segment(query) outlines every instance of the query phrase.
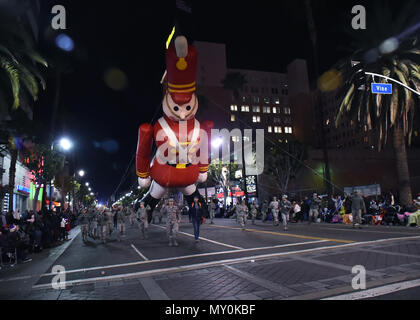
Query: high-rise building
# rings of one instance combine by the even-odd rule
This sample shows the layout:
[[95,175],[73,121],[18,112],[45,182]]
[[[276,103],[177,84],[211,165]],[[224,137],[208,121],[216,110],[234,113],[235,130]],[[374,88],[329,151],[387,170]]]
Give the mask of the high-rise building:
[[[266,143],[278,141],[287,142],[293,136],[299,140],[310,145],[313,141],[312,129],[308,121],[311,117],[311,99],[306,61],[299,59],[292,61],[287,67],[287,71],[283,73],[233,68],[227,67],[226,48],[225,44],[196,41],[194,43],[199,55],[197,73],[197,92],[200,104],[198,118],[214,121],[216,130],[225,128],[230,130],[237,128],[241,130],[242,134],[244,129],[253,129],[253,139],[255,139],[255,129],[263,129]],[[258,196],[260,201],[279,192],[274,183],[268,181],[269,177],[263,174],[257,177],[252,175],[249,179],[258,182]],[[224,80],[229,78],[245,80],[241,89],[233,90],[225,89]],[[232,142],[236,142],[240,137],[232,136]]]

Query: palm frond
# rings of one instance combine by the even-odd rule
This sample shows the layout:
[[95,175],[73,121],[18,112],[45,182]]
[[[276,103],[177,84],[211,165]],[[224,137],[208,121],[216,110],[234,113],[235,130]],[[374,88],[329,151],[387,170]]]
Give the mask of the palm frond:
[[336,126],[337,128],[339,124],[341,119],[344,114],[345,110],[347,110],[349,104],[352,99],[354,92],[354,88],[355,88],[354,84],[352,84],[346,94],[345,98],[343,99],[341,104],[339,110],[338,114],[336,118]]
[[12,60],[14,64],[19,64],[15,57],[14,56],[8,48],[0,44],[0,52],[2,52],[2,53],[7,55]]
[[20,103],[19,98],[20,85],[19,82],[19,75],[18,71],[8,59],[3,56],[0,56],[0,66],[7,74],[10,80],[10,82],[12,87],[13,101],[14,99],[13,105],[13,109],[17,109]]
[[32,50],[28,49],[24,51],[24,54],[28,57],[33,61],[43,65],[46,67],[48,67],[48,65],[47,61],[36,52]]
[[20,74],[21,75],[20,79],[23,83],[25,87],[31,95],[33,100],[37,102],[39,89],[38,84],[35,77],[22,65],[19,66]]

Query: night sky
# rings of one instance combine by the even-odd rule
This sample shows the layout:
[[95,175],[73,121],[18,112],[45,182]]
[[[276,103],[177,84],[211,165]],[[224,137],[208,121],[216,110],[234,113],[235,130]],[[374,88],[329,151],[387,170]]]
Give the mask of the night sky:
[[[70,53],[60,53],[46,31],[52,18],[51,9],[58,1],[41,0],[40,33],[40,51],[48,56],[59,56],[70,65],[70,71],[63,73],[60,95],[60,108],[58,112],[56,128],[56,138],[67,134],[75,143],[76,167],[84,169],[87,173],[85,180],[90,182],[95,192],[99,192],[99,199],[104,202],[115,190],[136,150],[138,125],[161,115],[160,106],[162,96],[160,80],[165,69],[164,58],[165,42],[171,30],[176,12],[175,1],[134,1],[130,0],[108,1],[59,1],[67,9],[67,33],[75,42],[75,49]],[[226,1],[194,1],[191,15],[192,35],[186,34],[188,40],[196,40],[227,43],[228,67],[279,72],[285,72],[287,64],[296,58],[307,59],[311,78],[314,82],[312,50],[302,1]],[[320,71],[325,71],[347,53],[339,49],[347,40],[343,34],[344,24],[351,24],[351,8],[357,4],[366,4],[366,1],[321,1],[314,1],[314,16],[319,35]],[[47,87],[35,109],[35,119],[41,120],[49,129],[55,88],[54,73],[50,70]],[[127,75],[127,86],[122,90],[116,91],[106,85],[103,74],[111,68],[118,68]],[[124,191],[126,184],[118,191]]]

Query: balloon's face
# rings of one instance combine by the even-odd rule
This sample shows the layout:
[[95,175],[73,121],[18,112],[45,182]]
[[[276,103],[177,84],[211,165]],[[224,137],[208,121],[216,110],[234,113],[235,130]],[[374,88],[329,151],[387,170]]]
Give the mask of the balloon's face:
[[197,98],[195,94],[193,94],[191,100],[186,103],[181,105],[174,102],[172,99],[170,94],[166,94],[164,98],[162,103],[163,109],[164,114],[169,118],[174,121],[184,121],[192,119],[195,115],[198,109],[198,103]]

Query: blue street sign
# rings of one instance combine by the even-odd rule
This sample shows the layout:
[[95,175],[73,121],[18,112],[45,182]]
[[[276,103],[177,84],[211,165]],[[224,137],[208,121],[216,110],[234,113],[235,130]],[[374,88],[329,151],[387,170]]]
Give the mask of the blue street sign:
[[373,83],[372,83],[371,86],[372,93],[379,94],[392,94],[392,84]]

